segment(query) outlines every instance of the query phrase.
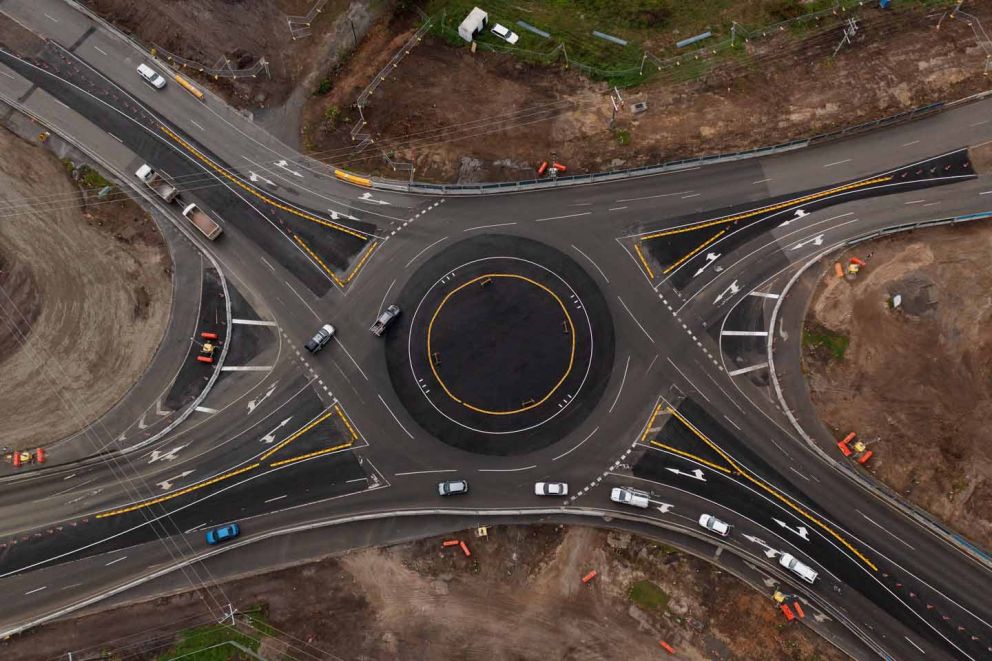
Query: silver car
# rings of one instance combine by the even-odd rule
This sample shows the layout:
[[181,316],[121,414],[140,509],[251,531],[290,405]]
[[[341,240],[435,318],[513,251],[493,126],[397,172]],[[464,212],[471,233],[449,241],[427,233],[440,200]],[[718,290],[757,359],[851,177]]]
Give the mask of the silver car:
[[466,494],[469,490],[469,486],[467,480],[450,480],[438,483],[438,491],[440,496],[445,496],[461,494]]

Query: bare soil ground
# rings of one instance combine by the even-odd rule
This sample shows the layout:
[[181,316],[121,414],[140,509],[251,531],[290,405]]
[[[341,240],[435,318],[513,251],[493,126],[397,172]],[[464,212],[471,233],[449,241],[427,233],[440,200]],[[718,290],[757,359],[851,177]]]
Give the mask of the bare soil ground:
[[0,130],[0,216],[0,391],[0,445],[23,449],[38,447],[81,429],[109,409],[142,373],[158,346],[167,324],[171,307],[171,262],[163,239],[147,214],[128,198],[109,202],[96,200],[96,190],[73,182],[65,166],[46,150]]
[[[474,554],[468,559],[456,548],[442,549],[439,538],[389,548],[365,550],[334,559],[223,584],[224,597],[242,606],[265,603],[269,622],[288,640],[318,658],[371,659],[605,659],[656,659],[665,654],[657,642],[664,639],[677,650],[679,659],[722,659],[761,660],[846,658],[803,627],[787,624],[772,602],[708,564],[638,538],[586,528],[532,527],[491,528],[486,540],[462,533]],[[182,594],[128,607],[126,617],[116,610],[50,625],[0,645],[6,661],[55,658],[69,650],[123,650],[125,636],[130,636],[127,659],[147,659],[169,646],[177,628],[190,626],[190,620],[205,622],[203,593]],[[637,607],[630,598],[631,586],[644,579],[654,583],[661,600],[652,607]],[[589,585],[579,581],[593,567],[600,573]],[[282,644],[263,640],[263,649],[277,650]]]
[[[981,220],[974,224],[945,229],[932,229],[864,244],[842,257],[845,264],[851,255],[870,260],[856,280],[837,279],[831,268],[816,293],[806,319],[807,328],[818,325],[847,336],[851,340],[841,360],[822,350],[804,349],[804,366],[812,398],[822,420],[841,438],[852,430],[876,452],[870,460],[871,471],[882,481],[985,548],[992,546],[992,407],[992,297],[992,269],[987,258],[992,250],[992,226]],[[893,310],[887,300],[900,293],[902,305]]]
[[[831,58],[841,32],[816,33],[801,41],[788,34],[749,43],[749,58],[719,66],[700,82],[677,84],[658,79],[624,93],[627,107],[618,114],[616,131],[609,130],[612,107],[606,87],[564,67],[527,64],[506,55],[454,47],[428,36],[377,91],[365,114],[372,136],[393,158],[415,164],[417,178],[447,182],[533,178],[535,166],[553,153],[575,173],[647,164],[696,155],[723,152],[782,142],[884,117],[935,101],[959,98],[990,87],[984,72],[985,54],[964,20],[945,20],[939,31],[935,29],[939,16],[918,11],[882,12],[864,11],[859,40]],[[373,147],[354,154],[348,128],[357,115],[348,106],[414,29],[412,24],[402,33],[397,23],[375,27],[337,76],[333,93],[311,99],[304,111],[302,144],[316,157],[359,171],[396,176]],[[969,0],[964,8],[992,24],[992,5]],[[635,117],[628,111],[635,101],[648,101],[648,111]],[[335,105],[341,113],[326,110]]]

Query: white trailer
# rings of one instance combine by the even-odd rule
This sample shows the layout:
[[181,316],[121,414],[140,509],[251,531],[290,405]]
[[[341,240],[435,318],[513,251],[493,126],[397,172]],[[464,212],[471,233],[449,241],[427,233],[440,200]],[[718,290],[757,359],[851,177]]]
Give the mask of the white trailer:
[[476,35],[482,32],[488,24],[488,13],[475,6],[459,26],[458,31],[459,35],[466,41],[471,43]]

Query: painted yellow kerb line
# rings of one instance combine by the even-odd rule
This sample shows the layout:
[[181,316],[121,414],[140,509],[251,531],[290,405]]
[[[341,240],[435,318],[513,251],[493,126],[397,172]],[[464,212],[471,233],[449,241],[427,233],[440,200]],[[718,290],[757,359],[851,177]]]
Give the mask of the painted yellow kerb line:
[[277,208],[297,216],[356,237],[364,241],[368,241],[368,236],[345,226],[322,219],[279,202],[261,193],[256,189],[246,184],[223,168],[215,163],[209,158],[167,127],[160,125],[162,131],[211,168],[239,187],[256,197]]
[[167,501],[190,493],[205,487],[209,486],[255,469],[262,465],[259,463],[255,463],[196,484],[181,490],[156,498],[125,507],[98,514],[95,518],[104,518],[127,513],[141,509]]
[[727,229],[722,229],[709,239],[705,241],[664,270],[665,275],[666,274],[679,267],[683,263],[694,256],[721,236],[726,233]]
[[654,440],[650,441],[651,445],[690,459],[703,464],[709,467],[731,475],[732,471],[693,454],[681,450]]
[[358,439],[358,434],[352,426],[350,422],[345,415],[339,404],[335,404],[334,407],[337,413],[347,428],[352,437],[353,441]]
[[823,198],[834,194],[890,181],[893,176],[885,176],[853,183],[797,198],[773,205],[762,207],[748,212],[704,222],[680,228],[653,233],[641,237],[641,242],[665,236],[693,231],[704,228],[749,218],[769,212],[781,210],[796,205]]
[[662,408],[662,404],[660,402],[655,408],[645,428],[641,438],[641,442],[644,442],[651,430],[655,420],[659,414]]
[[[575,329],[570,316],[563,302],[553,291],[538,282],[526,277],[515,274],[500,274],[492,273],[479,276],[461,285],[447,294],[436,309],[428,325],[427,338],[427,359],[435,378],[449,397],[456,402],[476,412],[491,415],[510,415],[526,411],[541,405],[551,397],[564,382],[572,371],[576,346]],[[509,278],[521,280],[538,287],[550,295],[560,305],[570,330],[571,348],[568,366],[560,379],[548,393],[535,403],[511,411],[493,411],[480,408],[470,404],[458,398],[449,390],[437,371],[431,353],[431,337],[433,325],[440,311],[450,298],[464,288],[485,278]]]
[[726,453],[699,431],[688,421],[670,406],[666,409],[684,424],[688,429],[716,452],[742,476],[774,497],[784,503],[833,537],[874,571],[878,571],[877,567],[865,556],[831,528],[777,491],[751,475],[739,465]]
[[654,279],[654,274],[641,250],[639,242],[633,245],[636,252],[650,279]]
[[275,446],[261,456],[260,460],[264,461],[281,449],[331,416],[335,413],[333,410],[327,412],[302,428],[297,431]]
[[353,444],[351,442],[312,452],[295,457],[271,463],[268,467],[273,468],[294,463],[339,451],[350,448]]

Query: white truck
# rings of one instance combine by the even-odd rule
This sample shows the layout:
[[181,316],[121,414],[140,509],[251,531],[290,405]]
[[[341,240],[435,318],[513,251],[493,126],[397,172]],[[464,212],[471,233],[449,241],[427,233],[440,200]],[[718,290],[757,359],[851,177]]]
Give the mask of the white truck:
[[175,199],[178,189],[157,173],[148,164],[144,164],[135,172],[136,176],[140,179],[162,199],[167,203],[171,203]]
[[400,309],[396,304],[392,304],[384,311],[383,311],[370,328],[371,333],[377,336],[382,336],[388,326],[400,313]]
[[197,207],[195,203],[191,203],[183,209],[182,214],[203,234],[212,241],[222,234],[223,230],[211,217]]

